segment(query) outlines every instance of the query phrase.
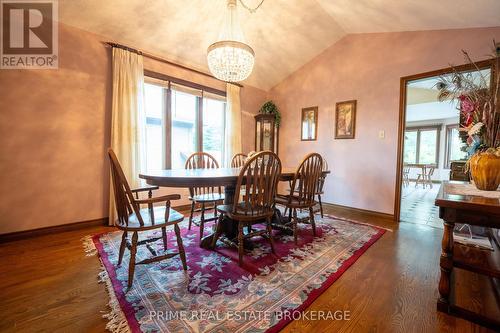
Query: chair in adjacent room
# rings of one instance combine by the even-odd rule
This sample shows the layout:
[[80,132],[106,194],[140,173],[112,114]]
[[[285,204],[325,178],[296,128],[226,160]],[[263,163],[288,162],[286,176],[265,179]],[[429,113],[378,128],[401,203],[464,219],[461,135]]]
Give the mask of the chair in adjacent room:
[[[187,270],[186,258],[178,223],[184,219],[184,216],[171,208],[171,201],[180,199],[180,195],[176,194],[153,197],[151,191],[147,199],[139,199],[138,192],[153,190],[148,188],[132,190],[129,185],[118,160],[112,149],[108,149],[108,153],[110,160],[115,203],[118,218],[114,225],[119,229],[123,231],[119,252],[118,265],[121,265],[124,253],[126,247],[130,250],[130,255],[128,281],[128,288],[130,289],[133,283],[135,267],[137,265],[150,263],[170,258],[179,255],[181,259],[184,270]],[[177,240],[178,252],[167,253],[167,226],[173,226]],[[153,256],[136,263],[137,248],[141,245],[145,245]],[[139,233],[157,229],[161,229],[162,233],[161,237],[147,238],[139,241]],[[164,253],[159,256],[156,251],[149,243],[155,242],[161,239],[163,241]],[[155,206],[152,204],[164,202],[164,206]],[[128,238],[128,233],[132,233],[131,242]],[[141,208],[141,205],[147,205],[147,208]]]
[[283,224],[292,229],[295,243],[297,244],[297,224],[299,220],[297,216],[297,210],[305,209],[309,210],[309,219],[300,219],[301,222],[308,222],[312,227],[313,235],[316,236],[316,230],[313,207],[316,205],[315,197],[318,191],[323,168],[323,158],[317,153],[311,153],[305,157],[295,172],[290,188],[290,193],[286,195],[277,194],[276,203],[282,205],[289,213],[289,221]]
[[409,186],[410,182],[409,176],[410,172],[410,167],[405,165],[403,168],[403,186]]
[[[220,186],[218,187],[197,187],[189,188],[190,195],[189,200],[191,200],[191,208],[188,229],[191,230],[191,225],[194,224],[200,227],[200,241],[204,234],[204,224],[209,221],[216,220],[217,216],[216,206],[224,200],[224,194],[223,194]],[[199,152],[197,153],[193,153],[187,160],[185,164],[185,169],[212,169],[219,168],[219,165],[216,159],[210,154],[203,152]],[[214,217],[210,218],[205,218],[205,214],[209,209],[214,209]],[[193,218],[195,212],[200,212],[200,218],[198,222]],[[196,208],[196,204],[200,206],[200,208]]]
[[422,172],[417,175],[417,179],[415,185],[416,188],[420,182],[425,190],[428,184],[431,189],[433,188],[432,181],[432,177],[435,170],[435,166],[431,165],[425,165],[421,167]]
[[[216,208],[221,214],[217,222],[215,234],[212,240],[212,248],[215,247],[217,240],[220,236],[222,231],[222,220],[226,215],[233,223],[237,223],[238,233],[238,240],[237,244],[233,243],[229,240],[225,241],[238,247],[239,261],[239,265],[243,266],[244,244],[244,239],[259,236],[267,238],[270,242],[272,253],[275,253],[272,232],[271,220],[275,213],[274,209],[275,199],[279,179],[281,172],[281,162],[276,154],[269,151],[258,153],[249,158],[240,171],[235,190],[233,205],[220,205]],[[264,223],[266,228],[257,230],[251,229],[252,225]],[[241,193],[247,189],[245,196]],[[245,226],[248,230],[244,233]],[[242,201],[238,200],[243,197]]]

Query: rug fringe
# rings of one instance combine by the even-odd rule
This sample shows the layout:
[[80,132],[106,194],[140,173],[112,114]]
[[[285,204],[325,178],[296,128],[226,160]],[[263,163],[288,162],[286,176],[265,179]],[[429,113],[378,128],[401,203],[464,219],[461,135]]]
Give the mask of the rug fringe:
[[93,256],[97,255],[97,250],[93,241],[92,236],[89,236],[89,235],[82,238],[81,238],[83,245],[85,253],[86,251],[86,256]]
[[[98,283],[105,283],[107,293],[109,298],[108,305],[110,309],[110,312],[103,314],[103,318],[107,319],[106,329],[113,333],[130,333],[131,331],[126,318],[122,311],[118,300],[116,297],[111,280],[100,258],[99,257],[100,267],[100,271],[98,274]],[[98,253],[91,236],[86,236],[82,238],[83,246],[87,256],[94,256]]]
[[121,309],[119,302],[116,297],[113,287],[112,283],[105,268],[101,263],[101,271],[98,275],[98,279],[99,283],[105,283],[109,299],[108,304],[109,308],[111,309],[109,313],[105,313],[102,317],[108,319],[108,323],[106,325],[106,329],[113,333],[127,333],[131,332],[127,322],[127,320]]
[[383,229],[390,232],[394,232],[394,229],[384,227],[373,224],[362,222],[356,220],[350,219],[345,218],[336,216],[331,214],[324,214],[324,216],[334,219],[340,220],[353,223],[369,226],[381,229]]

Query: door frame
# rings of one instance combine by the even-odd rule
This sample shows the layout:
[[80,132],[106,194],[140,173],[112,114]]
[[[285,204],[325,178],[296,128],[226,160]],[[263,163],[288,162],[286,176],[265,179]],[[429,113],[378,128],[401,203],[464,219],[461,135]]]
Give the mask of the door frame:
[[[404,140],[404,134],[406,114],[406,88],[409,81],[434,77],[453,72],[453,70],[464,71],[474,70],[476,67],[472,64],[463,64],[452,67],[448,67],[426,72],[416,74],[402,77],[400,79],[400,97],[399,110],[398,133],[397,156],[395,193],[394,212],[394,220],[398,223],[400,218],[401,200],[402,173]],[[481,60],[483,61],[474,62],[479,69],[492,68],[493,60]],[[491,82],[493,82],[495,74],[492,69],[491,78],[490,76]]]

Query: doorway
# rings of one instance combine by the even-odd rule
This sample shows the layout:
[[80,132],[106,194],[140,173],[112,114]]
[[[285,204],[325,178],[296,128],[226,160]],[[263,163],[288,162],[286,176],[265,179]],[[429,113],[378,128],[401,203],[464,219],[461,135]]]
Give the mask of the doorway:
[[[401,78],[399,137],[395,207],[394,217],[399,221],[421,224],[442,229],[443,223],[439,216],[438,210],[434,203],[442,181],[449,180],[452,165],[460,165],[460,161],[465,161],[467,157],[462,141],[459,137],[460,119],[457,101],[450,99],[439,102],[437,84],[441,77],[448,75],[453,72],[452,67],[440,70]],[[489,61],[479,63],[482,75],[489,77],[491,65]],[[474,73],[475,69],[468,65],[457,67],[457,70]]]

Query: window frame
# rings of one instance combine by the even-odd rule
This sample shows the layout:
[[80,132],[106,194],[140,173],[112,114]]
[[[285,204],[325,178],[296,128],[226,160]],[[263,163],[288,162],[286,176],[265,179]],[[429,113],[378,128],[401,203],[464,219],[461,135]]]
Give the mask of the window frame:
[[452,124],[446,125],[445,146],[445,166],[443,166],[447,169],[451,169],[451,161],[450,157],[451,149],[451,141],[452,141],[450,137],[451,130],[455,128],[459,131],[459,125],[457,122],[456,124]]
[[[164,119],[163,130],[165,142],[164,141],[165,146],[163,154],[164,158],[163,164],[165,169],[172,169],[172,109],[172,83],[201,91],[201,96],[195,96],[197,101],[196,106],[196,117],[195,121],[196,141],[195,152],[203,152],[203,106],[204,92],[205,92],[227,98],[227,95],[225,91],[220,90],[195,83],[163,74],[148,70],[144,70],[145,83],[158,84],[158,80],[162,81],[165,85],[162,85],[163,91],[163,117]],[[224,132],[226,116],[224,111]],[[224,147],[222,147],[222,156],[224,156]],[[225,110],[227,107],[227,99],[225,105]],[[223,163],[223,161],[219,161],[219,163]]]
[[431,163],[426,165],[431,165],[437,168],[439,165],[440,143],[440,137],[441,133],[442,125],[426,125],[422,126],[416,126],[406,127],[403,132],[417,132],[416,145],[416,150],[415,163],[407,163],[410,164],[424,164],[420,162],[420,142],[421,132],[426,131],[432,130],[436,130],[436,144],[435,163]]

